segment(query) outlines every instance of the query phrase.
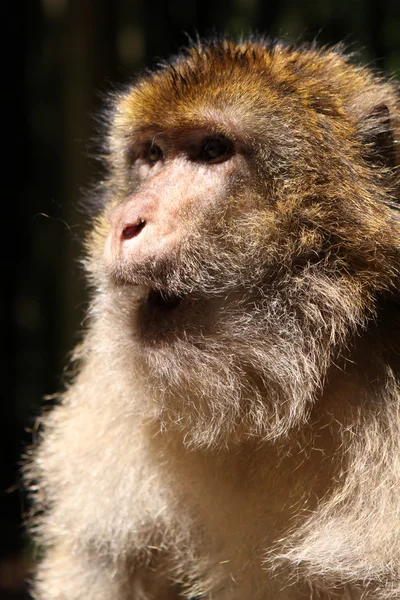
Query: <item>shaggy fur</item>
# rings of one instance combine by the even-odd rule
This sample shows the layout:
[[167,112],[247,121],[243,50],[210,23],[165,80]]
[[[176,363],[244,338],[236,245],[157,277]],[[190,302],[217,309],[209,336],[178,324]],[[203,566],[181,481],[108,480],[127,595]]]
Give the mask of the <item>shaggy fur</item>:
[[[396,204],[399,194],[396,147],[399,137],[396,86],[367,69],[354,66],[338,49],[294,48],[252,39],[237,44],[224,40],[195,44],[170,62],[145,75],[114,101],[106,147],[108,177],[102,186],[104,207],[89,238],[87,268],[94,291],[88,331],[76,354],[80,371],[57,407],[45,417],[42,439],[26,468],[37,513],[35,530],[46,550],[37,572],[33,595],[39,600],[164,600],[203,598],[209,600],[396,599],[400,598],[400,414],[398,314],[400,220]],[[110,228],[107,213],[141,188],[131,168],[136,145],[147,131],[174,139],[175,134],[205,127],[242,145],[252,177],[236,176],[224,198],[205,209],[193,203],[184,209],[185,232],[175,253],[132,264],[123,259],[105,263],[102,252]]]

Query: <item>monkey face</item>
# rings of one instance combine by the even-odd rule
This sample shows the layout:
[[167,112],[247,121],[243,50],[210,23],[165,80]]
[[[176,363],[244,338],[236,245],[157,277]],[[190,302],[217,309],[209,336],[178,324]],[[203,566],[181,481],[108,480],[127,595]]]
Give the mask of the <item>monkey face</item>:
[[[165,294],[184,294],[191,290],[206,291],[208,280],[217,266],[212,258],[220,253],[209,246],[222,245],[218,240],[224,230],[222,221],[232,217],[235,210],[231,195],[249,179],[246,157],[228,138],[208,132],[198,131],[173,139],[167,139],[160,134],[148,132],[135,145],[130,170],[134,192],[124,201],[111,210],[109,217],[111,227],[105,246],[105,261],[111,277],[118,283],[148,286]],[[222,287],[230,284],[226,279],[213,282]]]
[[[129,168],[133,191],[126,200],[116,205],[108,214],[110,228],[105,244],[104,258],[108,279],[126,294],[133,287],[141,286],[143,297],[139,318],[142,331],[149,329],[152,333],[164,331],[168,320],[170,328],[187,332],[201,323],[203,331],[217,313],[217,309],[242,290],[260,284],[265,275],[266,258],[262,259],[255,239],[265,238],[265,220],[261,216],[267,205],[251,183],[251,159],[244,145],[210,129],[201,129],[184,133],[175,132],[168,136],[154,130],[142,131],[129,154],[130,158]],[[204,316],[199,319],[200,305]],[[208,311],[203,308],[208,304]]]

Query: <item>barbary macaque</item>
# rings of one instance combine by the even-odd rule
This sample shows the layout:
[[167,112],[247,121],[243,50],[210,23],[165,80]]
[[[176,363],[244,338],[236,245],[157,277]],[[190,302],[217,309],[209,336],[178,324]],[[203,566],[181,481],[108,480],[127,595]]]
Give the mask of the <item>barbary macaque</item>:
[[44,419],[42,438],[26,469],[37,516],[34,526],[44,552],[32,591],[37,600],[269,600],[400,599],[400,432],[399,259],[400,229],[398,161],[399,113],[397,84],[353,63],[339,48],[295,47],[254,38],[236,43],[226,39],[196,42],[180,55],[139,77],[132,86],[112,100],[104,152],[108,175],[99,187],[102,206],[88,238],[87,272],[94,290],[88,330],[76,354],[79,371],[57,405]]

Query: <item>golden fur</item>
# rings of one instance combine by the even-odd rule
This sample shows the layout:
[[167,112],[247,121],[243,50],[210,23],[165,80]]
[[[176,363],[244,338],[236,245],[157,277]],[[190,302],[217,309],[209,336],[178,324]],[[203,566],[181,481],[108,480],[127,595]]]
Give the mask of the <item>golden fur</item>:
[[[398,315],[400,221],[396,145],[399,139],[397,86],[366,69],[354,65],[338,49],[298,48],[252,39],[237,44],[224,40],[197,44],[151,73],[145,74],[114,101],[106,147],[108,174],[101,193],[104,206],[89,238],[87,268],[94,291],[88,332],[75,357],[81,362],[78,375],[63,395],[61,404],[45,417],[43,439],[26,469],[39,517],[35,521],[40,543],[47,547],[33,588],[37,600],[163,600],[203,598],[209,600],[400,599],[400,414]],[[225,136],[241,147],[244,167],[218,166],[230,188],[212,205],[186,201],[197,181],[178,182],[177,221],[182,230],[176,252],[132,264],[119,258],[106,263],[102,252],[110,233],[109,210],[123,219],[127,198],[146,193],[146,183],[132,183],[132,154],[143,139],[162,137],[169,143],[203,129]],[[162,299],[177,298],[178,306],[166,309],[148,301],[149,288]],[[165,179],[165,196],[173,195],[174,182]]]

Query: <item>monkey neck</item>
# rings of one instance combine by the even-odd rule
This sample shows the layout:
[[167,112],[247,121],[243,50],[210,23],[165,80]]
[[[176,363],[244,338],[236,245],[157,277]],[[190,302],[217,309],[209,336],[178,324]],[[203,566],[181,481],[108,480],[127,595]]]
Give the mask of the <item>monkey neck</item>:
[[[378,310],[378,317],[355,343],[349,359],[330,369],[324,392],[315,405],[305,428],[313,448],[327,453],[328,462],[322,458],[316,469],[328,468],[331,483],[321,482],[314,488],[318,497],[313,513],[302,522],[298,522],[298,529],[283,542],[278,563],[298,565],[306,577],[321,573],[325,581],[333,583],[343,576],[343,572],[351,566],[353,580],[365,581],[370,571],[390,561],[398,545],[398,531],[395,526],[398,521],[398,483],[400,431],[399,402],[398,331],[395,303],[391,309],[386,302],[384,320]],[[309,462],[307,467],[312,471],[316,466]],[[304,486],[301,480],[292,485]],[[387,522],[394,524],[390,529],[386,527]],[[312,482],[306,472],[308,484]],[[325,484],[327,493],[323,493]]]
[[[307,417],[273,440],[256,435],[233,439],[224,438],[224,444],[208,446],[187,443],[188,420],[183,426],[162,419],[157,401],[147,398],[141,381],[136,382],[131,356],[120,368],[116,358],[104,362],[104,355],[109,356],[110,344],[109,329],[102,320],[91,334],[99,337],[94,345],[97,349],[81,374],[81,382],[89,368],[88,378],[101,378],[101,388],[114,400],[108,404],[108,419],[104,414],[104,431],[114,427],[127,427],[127,437],[143,447],[147,464],[162,472],[163,481],[173,490],[179,517],[183,507],[195,520],[202,510],[210,538],[214,529],[229,532],[240,514],[240,522],[249,514],[249,498],[261,497],[259,520],[251,514],[245,528],[254,546],[273,548],[265,560],[265,566],[292,565],[313,579],[318,572],[334,581],[342,580],[347,560],[356,578],[363,579],[370,565],[365,562],[364,549],[368,548],[369,555],[389,560],[394,546],[385,522],[396,523],[398,464],[400,434],[398,414],[399,394],[396,382],[396,367],[398,333],[395,322],[395,306],[389,310],[386,302],[385,309],[354,339],[346,357],[329,369],[323,389],[309,411]],[[97,395],[89,400],[98,415],[100,401]],[[115,377],[115,371],[130,375],[128,381]],[[227,547],[235,547],[235,542],[227,540]],[[189,396],[179,400],[190,403]],[[148,385],[147,393],[152,394],[152,387]],[[116,423],[115,412],[121,414]],[[151,416],[148,405],[155,410]],[[143,405],[144,417],[139,413]],[[119,411],[114,408],[119,401]],[[219,512],[215,505],[223,507]]]
[[[399,314],[398,301],[394,298],[384,298],[377,303],[376,317],[368,323],[367,327],[353,338],[346,353],[332,365],[328,372],[326,384],[323,391],[321,399],[315,406],[316,412],[328,411],[333,413],[339,421],[347,421],[349,414],[368,412],[371,417],[376,411],[380,412],[383,404],[387,404],[387,396],[397,396],[397,383],[400,377],[399,356],[400,341]],[[356,418],[362,423],[363,419]]]

